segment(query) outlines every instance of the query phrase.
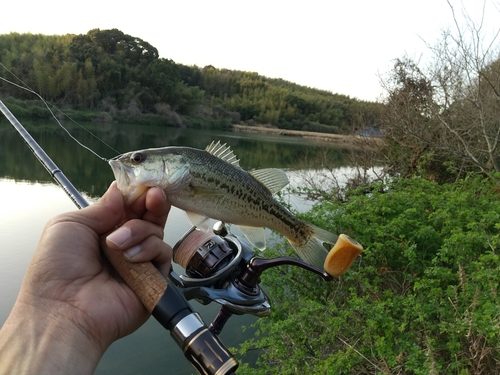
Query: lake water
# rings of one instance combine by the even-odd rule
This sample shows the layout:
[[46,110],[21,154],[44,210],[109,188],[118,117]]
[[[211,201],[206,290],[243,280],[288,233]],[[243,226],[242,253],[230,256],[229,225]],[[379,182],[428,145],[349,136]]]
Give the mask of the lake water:
[[[1,209],[0,226],[0,326],[5,321],[14,303],[23,278],[46,221],[58,213],[76,209],[72,202],[54,182],[9,123],[0,115],[0,205]],[[174,145],[204,148],[214,139],[230,145],[244,169],[275,167],[291,171],[304,168],[303,160],[313,158],[316,153],[328,152],[330,167],[346,167],[341,152],[331,145],[298,138],[214,131],[133,126],[122,124],[85,124],[86,128],[120,153],[138,149]],[[195,373],[167,332],[154,319],[150,319],[146,324],[133,334],[114,343],[103,357],[95,374],[171,374],[186,375]],[[103,194],[113,179],[113,175],[107,163],[80,147],[59,128],[52,123],[34,123],[22,121],[24,126],[75,186],[91,201]],[[226,347],[236,347],[252,334],[251,330],[242,331],[242,326],[249,326],[256,318],[248,316],[232,316],[220,337]],[[168,220],[164,240],[172,246],[191,226],[182,211],[173,208]],[[83,143],[107,158],[115,156],[116,152],[107,147],[87,131],[69,123],[70,132]],[[214,303],[206,307],[191,301],[193,306],[202,316],[206,323],[211,322],[220,307]],[[291,201],[303,210],[308,205],[296,198]]]

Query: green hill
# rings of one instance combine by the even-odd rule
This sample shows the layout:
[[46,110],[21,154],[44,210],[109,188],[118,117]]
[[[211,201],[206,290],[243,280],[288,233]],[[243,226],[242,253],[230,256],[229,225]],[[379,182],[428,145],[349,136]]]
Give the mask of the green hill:
[[[378,103],[365,102],[343,95],[306,87],[279,79],[265,77],[253,72],[235,71],[206,66],[202,68],[179,64],[169,59],[160,58],[157,49],[142,39],[128,35],[117,29],[107,30],[94,29],[83,35],[41,35],[12,33],[0,35],[0,76],[21,85],[17,77],[48,101],[65,110],[88,111],[86,116],[103,121],[115,120],[139,123],[159,123],[171,126],[223,126],[235,123],[264,124],[282,128],[337,133],[352,133],[352,124],[360,124],[372,126],[375,122]],[[4,101],[9,99],[20,116],[45,117],[49,112],[37,107],[42,103],[31,93],[20,89],[4,81],[0,81],[0,94]],[[26,101],[32,101],[30,106],[26,107]]]

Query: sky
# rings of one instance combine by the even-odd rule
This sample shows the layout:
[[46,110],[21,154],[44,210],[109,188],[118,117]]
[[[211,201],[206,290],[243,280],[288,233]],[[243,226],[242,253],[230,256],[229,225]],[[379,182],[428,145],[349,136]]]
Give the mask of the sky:
[[[382,98],[384,93],[379,79],[389,72],[394,59],[407,55],[419,59],[428,55],[428,47],[438,40],[443,30],[454,26],[450,4],[445,0],[312,0],[305,1],[262,0],[162,0],[121,1],[87,0],[77,3],[64,0],[25,0],[5,2],[1,9],[0,34],[14,32],[40,34],[86,34],[89,30],[97,28],[101,30],[115,28],[149,43],[158,49],[160,57],[171,59],[177,63],[255,72],[271,78],[281,78],[298,84],[346,95],[362,100],[374,101]],[[464,7],[475,23],[480,23],[483,7],[483,0],[449,0],[459,17]],[[486,5],[485,30],[492,31],[500,22],[500,2],[496,0],[484,0]]]

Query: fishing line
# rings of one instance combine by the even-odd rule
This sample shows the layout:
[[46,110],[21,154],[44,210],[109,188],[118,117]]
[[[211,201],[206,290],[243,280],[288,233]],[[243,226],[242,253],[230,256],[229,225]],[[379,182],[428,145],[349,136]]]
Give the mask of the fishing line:
[[[110,160],[103,157],[89,147],[80,142],[80,141],[69,132],[69,130],[64,127],[55,115],[44,98],[30,87],[22,80],[18,77],[4,65],[0,61],[0,66],[2,67],[23,84],[24,86],[15,83],[1,76],[0,75],[0,80],[36,95],[44,104],[49,111],[51,115],[60,127],[60,128],[64,130],[68,136],[83,148],[87,150],[100,159],[107,162]],[[86,128],[74,120],[69,116],[63,112],[58,108],[56,106],[52,105],[57,111],[98,140],[106,146],[118,154],[122,154],[103,140]]]

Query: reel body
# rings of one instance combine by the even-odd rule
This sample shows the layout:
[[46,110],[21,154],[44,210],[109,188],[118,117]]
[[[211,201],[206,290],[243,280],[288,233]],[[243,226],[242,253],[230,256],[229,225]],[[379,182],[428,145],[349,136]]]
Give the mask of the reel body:
[[[297,266],[317,274],[326,281],[330,281],[334,279],[330,274],[297,258],[286,257],[268,258],[256,257],[253,248],[246,240],[229,233],[223,222],[216,222],[212,232],[204,232],[193,226],[177,243],[173,249],[174,255],[173,260],[185,269],[186,274],[178,274],[172,270],[169,275],[169,279],[176,285],[187,300],[195,299],[202,304],[207,305],[212,302],[219,303],[222,307],[210,327],[217,335],[232,314],[250,314],[260,317],[268,316],[272,310],[268,297],[260,285],[260,276],[267,269],[283,265]],[[342,234],[339,239],[328,255],[327,260],[331,262],[346,258],[344,262],[348,267],[352,261],[362,250],[361,244]]]

